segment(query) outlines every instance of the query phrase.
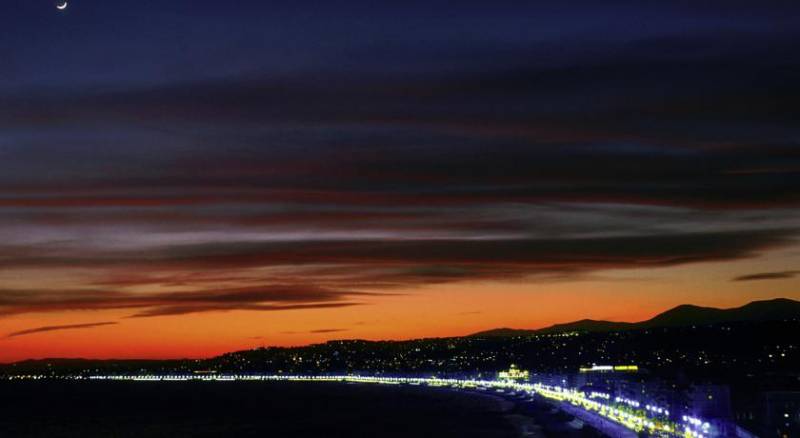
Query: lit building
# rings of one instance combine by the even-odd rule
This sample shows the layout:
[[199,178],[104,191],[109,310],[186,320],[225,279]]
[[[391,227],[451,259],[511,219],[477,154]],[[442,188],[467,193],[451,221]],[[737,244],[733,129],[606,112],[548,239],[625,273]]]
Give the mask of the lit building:
[[516,367],[513,363],[508,371],[500,371],[498,374],[498,379],[502,380],[517,381],[523,381],[528,380],[529,376],[529,372],[525,370],[521,370]]
[[580,373],[595,372],[632,372],[634,373],[639,371],[638,365],[593,365],[590,367],[583,367],[579,368]]
[[762,394],[759,401],[760,409],[760,417],[762,420],[762,430],[765,436],[773,436],[782,438],[795,437],[800,436],[800,391],[771,391]]
[[727,385],[706,385],[693,385],[688,392],[689,410],[695,414],[707,418],[727,420],[732,419],[732,413],[730,389]]

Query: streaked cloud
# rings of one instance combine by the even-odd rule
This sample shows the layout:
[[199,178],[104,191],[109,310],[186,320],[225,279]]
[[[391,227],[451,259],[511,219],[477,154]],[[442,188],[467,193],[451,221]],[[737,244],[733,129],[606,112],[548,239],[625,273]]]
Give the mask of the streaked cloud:
[[[192,10],[211,9],[215,13],[174,22],[174,3],[137,4],[137,14],[97,3],[95,11],[117,18],[78,27],[83,41],[51,52],[49,43],[64,32],[48,25],[4,50],[0,86],[0,274],[16,282],[0,291],[0,315],[52,312],[122,310],[137,318],[242,310],[270,312],[366,305],[380,297],[423,290],[424,286],[464,282],[509,282],[582,279],[606,270],[630,270],[747,260],[797,244],[800,236],[800,129],[797,123],[798,14],[771,8],[698,6],[582,2],[579,8],[523,2],[511,9],[472,1],[455,10],[448,3],[374,5],[374,20],[354,20],[347,7],[244,4],[230,10],[237,27],[220,32],[217,6],[206,0],[191,3]],[[28,20],[5,17],[36,15],[21,3],[0,17],[8,29],[27,29]],[[790,278],[794,271],[742,275],[737,281]],[[147,41],[149,57],[123,51]],[[598,15],[616,25],[597,35]],[[190,53],[173,45],[193,34]],[[303,26],[285,26],[298,16],[301,9]],[[142,23],[128,20],[143,16],[162,18]],[[113,32],[95,27],[114,22]]]
[[[98,248],[78,245],[76,249],[37,247],[0,249],[0,268],[7,270],[26,268],[90,272],[95,279],[82,281],[82,288],[0,289],[0,315],[47,312],[129,309],[133,318],[238,310],[265,311],[336,308],[365,304],[375,297],[394,295],[397,289],[406,290],[433,284],[467,281],[534,281],[559,277],[567,279],[605,270],[667,267],[695,263],[738,260],[756,256],[764,252],[795,244],[798,231],[791,229],[647,233],[614,236],[502,238],[350,239],[251,241],[224,241],[137,248]],[[79,251],[81,256],[68,257],[69,251]]]
[[303,334],[320,334],[335,333],[347,331],[350,329],[340,328],[324,328],[322,329],[316,329],[305,331],[284,331],[280,334],[292,335]]
[[203,312],[241,310],[272,311],[344,307],[362,304],[348,299],[373,295],[366,292],[335,290],[316,286],[296,284],[288,285],[272,285],[226,289],[222,288],[181,292],[157,293],[138,293],[103,290],[0,290],[0,316],[29,313],[89,310],[131,309],[137,311],[130,316],[135,318],[186,314]]
[[765,272],[750,274],[739,276],[734,278],[733,281],[751,281],[774,280],[779,280],[795,278],[798,275],[800,275],[800,271],[780,271],[778,272]]
[[76,324],[64,325],[60,325],[46,326],[23,330],[10,333],[6,336],[9,338],[41,333],[48,332],[65,330],[86,329],[105,326],[119,324],[116,322],[99,322],[95,323]]

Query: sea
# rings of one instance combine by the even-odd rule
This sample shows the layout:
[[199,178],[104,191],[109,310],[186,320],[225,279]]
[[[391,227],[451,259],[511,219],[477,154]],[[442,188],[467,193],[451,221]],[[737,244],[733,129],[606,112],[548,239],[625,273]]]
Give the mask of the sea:
[[509,419],[507,405],[496,397],[438,388],[317,382],[157,382],[61,381],[0,381],[0,437],[81,437],[170,437],[461,437],[502,438],[519,436],[518,431]]

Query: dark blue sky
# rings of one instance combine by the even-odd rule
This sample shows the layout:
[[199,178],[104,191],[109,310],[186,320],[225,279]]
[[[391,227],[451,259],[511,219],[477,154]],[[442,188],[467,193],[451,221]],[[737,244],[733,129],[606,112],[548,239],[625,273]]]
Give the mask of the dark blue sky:
[[651,57],[675,56],[697,44],[691,52],[699,56],[734,50],[739,46],[788,37],[797,27],[797,7],[788,2],[772,2],[767,8],[744,2],[604,2],[460,2],[456,8],[449,2],[305,2],[238,1],[233,5],[210,0],[125,2],[92,0],[73,0],[63,13],[56,10],[50,0],[9,0],[2,13],[2,90],[12,93],[39,87],[67,91],[96,87],[132,87],[240,76],[279,77],[296,74],[393,75],[407,73],[448,75],[504,70],[522,65],[574,65],[633,49],[639,44],[644,52],[649,41]]
[[[340,306],[356,294],[453,282],[579,278],[610,269],[650,269],[698,263],[755,260],[773,251],[796,247],[800,228],[800,127],[798,123],[800,10],[797,2],[595,2],[415,2],[129,1],[73,0],[62,13],[51,0],[7,0],[0,10],[0,280],[30,278],[30,283],[0,290],[0,314],[85,308],[135,309],[137,317],[236,309],[275,310],[275,306]],[[795,259],[778,258],[734,275],[792,279]],[[67,279],[59,294],[34,281],[31,269]],[[209,289],[208,272],[224,267],[230,274]],[[195,295],[161,294],[178,283]],[[143,267],[161,272],[157,279],[142,274]],[[98,293],[97,286],[112,284],[117,289]]]

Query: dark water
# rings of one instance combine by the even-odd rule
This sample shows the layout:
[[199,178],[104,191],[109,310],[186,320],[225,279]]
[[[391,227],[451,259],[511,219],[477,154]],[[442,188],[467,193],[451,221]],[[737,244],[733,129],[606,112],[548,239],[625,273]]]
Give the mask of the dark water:
[[310,437],[514,437],[514,430],[507,422],[494,401],[481,396],[440,389],[330,383],[218,382],[38,382],[0,382],[0,437]]

